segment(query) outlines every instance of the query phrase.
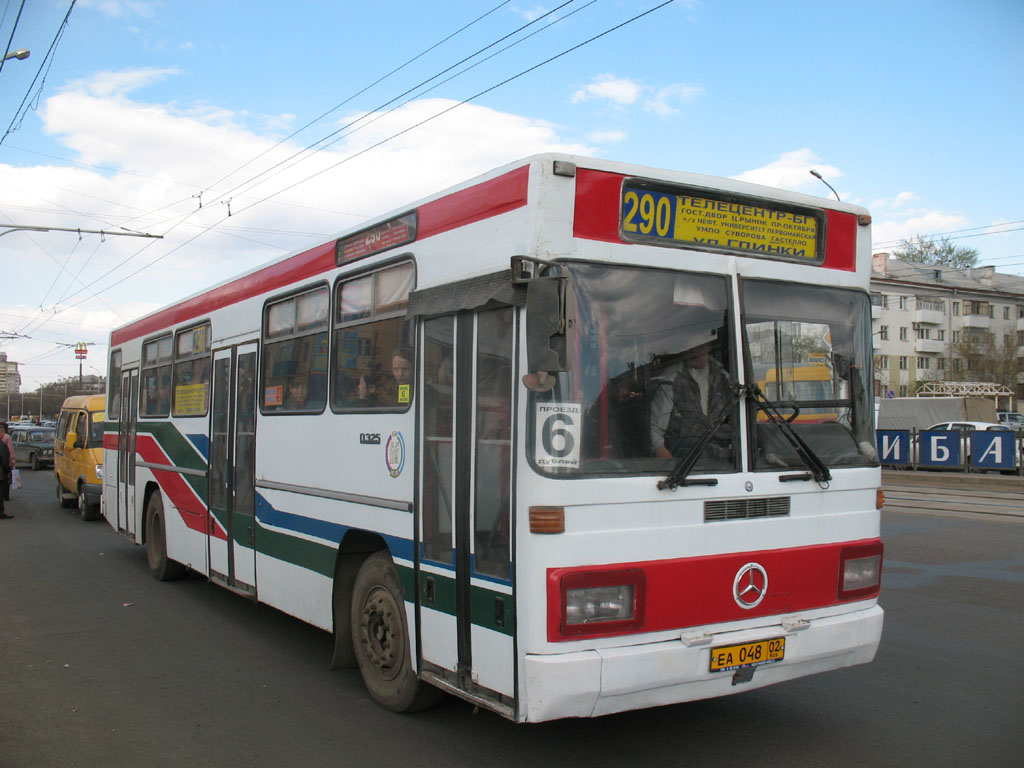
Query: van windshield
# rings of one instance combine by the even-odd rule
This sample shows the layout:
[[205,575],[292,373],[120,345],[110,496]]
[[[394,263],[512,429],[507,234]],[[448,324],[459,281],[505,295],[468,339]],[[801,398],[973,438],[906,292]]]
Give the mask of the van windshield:
[[90,433],[87,448],[101,448],[103,444],[104,423],[104,412],[90,412]]

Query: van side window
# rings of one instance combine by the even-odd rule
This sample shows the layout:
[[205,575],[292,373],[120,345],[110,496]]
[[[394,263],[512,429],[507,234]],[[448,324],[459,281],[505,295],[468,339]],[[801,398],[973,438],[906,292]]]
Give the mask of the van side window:
[[169,334],[163,337],[146,342],[143,346],[142,384],[140,410],[141,415],[148,417],[165,417],[169,415],[172,365],[173,337]]
[[330,293],[326,285],[267,304],[264,315],[261,389],[258,395],[262,413],[320,413],[326,403],[329,350],[328,334]]
[[211,367],[210,344],[210,324],[206,323],[197,327],[181,331],[177,335],[173,382],[173,399],[172,412],[175,417],[184,416],[205,416],[208,412],[210,396],[210,375]]

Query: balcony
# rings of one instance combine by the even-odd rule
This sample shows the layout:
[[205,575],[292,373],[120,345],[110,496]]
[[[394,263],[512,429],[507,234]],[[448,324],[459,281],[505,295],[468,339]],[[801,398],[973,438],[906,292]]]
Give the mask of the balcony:
[[991,318],[987,315],[962,315],[962,326],[965,328],[976,328],[989,329],[991,326]]
[[1024,331],[1024,317],[1018,317],[1016,324],[1016,330],[1020,331]]
[[938,354],[945,351],[946,343],[942,341],[930,339],[917,339],[915,342],[915,351],[919,354]]
[[941,325],[945,323],[945,313],[941,310],[929,308],[920,308],[915,310],[914,322],[923,324],[934,325]]
[[[881,318],[883,308],[881,305],[873,304],[871,306],[871,314],[872,320],[876,320]],[[1020,322],[1024,322],[1024,318],[1022,318]],[[1021,328],[1020,324],[1018,327]]]

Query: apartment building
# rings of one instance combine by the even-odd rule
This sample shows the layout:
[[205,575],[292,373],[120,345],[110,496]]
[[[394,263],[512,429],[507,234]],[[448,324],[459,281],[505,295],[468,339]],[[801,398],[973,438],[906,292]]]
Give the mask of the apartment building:
[[902,262],[885,253],[874,254],[871,287],[873,344],[876,396],[913,396],[921,385],[928,382],[991,382],[1011,388],[1019,399],[1024,392],[1024,276],[999,273],[991,266],[960,269]]
[[0,352],[0,397],[5,397],[9,395],[20,393],[21,378],[18,368],[18,363],[8,361],[8,357],[6,352]]

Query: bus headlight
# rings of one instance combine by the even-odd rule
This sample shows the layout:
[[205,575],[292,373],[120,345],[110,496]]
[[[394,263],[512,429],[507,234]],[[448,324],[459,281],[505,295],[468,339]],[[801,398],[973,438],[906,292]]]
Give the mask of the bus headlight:
[[565,610],[567,625],[606,621],[620,621],[632,619],[634,614],[634,589],[632,585],[621,585],[619,586],[580,588],[567,590]]
[[584,636],[597,636],[621,634],[639,630],[643,622],[644,610],[645,575],[643,570],[633,568],[611,570],[589,569],[568,569],[549,572],[549,578],[557,579],[561,607],[559,627],[561,638],[566,639]]
[[102,480],[104,475],[103,474],[103,465],[98,463],[95,467],[95,474],[98,479]]
[[870,544],[843,548],[840,552],[840,561],[838,595],[839,600],[861,599],[878,593],[880,586],[883,546],[880,541]]

